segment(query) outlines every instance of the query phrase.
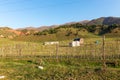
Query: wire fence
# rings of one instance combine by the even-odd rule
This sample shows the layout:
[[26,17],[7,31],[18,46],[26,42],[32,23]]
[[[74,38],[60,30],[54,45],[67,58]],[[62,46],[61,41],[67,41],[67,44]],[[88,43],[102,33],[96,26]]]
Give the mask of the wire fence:
[[61,44],[57,45],[45,45],[34,43],[36,44],[31,43],[21,44],[17,43],[19,44],[8,44],[4,45],[6,44],[0,46],[0,56],[3,57],[15,57],[32,56],[39,56],[43,57],[56,58],[63,58],[63,57],[67,58],[71,58],[74,57],[72,58],[88,59],[88,60],[93,59],[102,59],[103,55],[103,47],[104,47],[104,52],[106,60],[107,59],[120,59],[120,41],[108,41],[110,42],[105,42],[105,45],[103,46],[103,44],[102,43],[96,44],[97,43],[89,44],[84,44],[77,47],[71,47],[68,45]]

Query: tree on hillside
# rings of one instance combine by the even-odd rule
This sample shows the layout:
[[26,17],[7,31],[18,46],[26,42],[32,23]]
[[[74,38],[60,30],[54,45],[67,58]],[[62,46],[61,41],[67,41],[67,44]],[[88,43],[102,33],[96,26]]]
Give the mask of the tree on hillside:
[[57,30],[52,28],[48,30],[48,33],[51,34],[57,33]]
[[118,27],[116,24],[112,24],[114,25],[110,25],[108,28],[109,32],[112,32],[112,30]]
[[95,31],[97,26],[95,25],[92,25],[84,27],[90,32],[94,32]]
[[35,35],[47,35],[48,34],[48,30],[42,30],[44,31],[40,31],[34,34]]

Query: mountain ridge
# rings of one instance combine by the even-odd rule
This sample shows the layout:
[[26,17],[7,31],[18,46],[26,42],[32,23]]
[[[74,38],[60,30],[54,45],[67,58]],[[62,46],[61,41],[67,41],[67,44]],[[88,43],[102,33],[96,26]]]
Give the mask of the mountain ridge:
[[[119,32],[120,34],[120,17],[101,17],[99,18],[98,18],[90,20],[85,20],[77,22],[71,22],[59,25],[44,26],[38,27],[29,27],[18,29],[15,30],[8,27],[1,27],[0,30],[0,36],[3,37],[4,35],[4,38],[12,38],[22,36],[34,35],[37,36],[43,36],[45,37],[46,35],[50,37],[52,35],[54,35],[54,38],[56,34],[59,37],[61,35],[64,35],[64,38],[68,39],[66,38],[70,36],[76,37],[74,36],[80,36],[85,37],[83,36],[88,36],[88,33],[98,35],[109,34],[109,32],[111,36],[114,33],[118,33],[116,34],[120,35]],[[61,36],[62,39],[63,36]]]
[[36,30],[41,31],[46,29],[53,28],[63,25],[68,25],[72,24],[79,23],[83,25],[109,25],[116,24],[120,24],[120,17],[113,17],[109,16],[111,17],[102,17],[90,20],[84,20],[76,22],[68,22],[63,24],[57,25],[46,26],[34,27],[30,27],[15,29],[18,30],[25,30],[23,29],[30,30]]

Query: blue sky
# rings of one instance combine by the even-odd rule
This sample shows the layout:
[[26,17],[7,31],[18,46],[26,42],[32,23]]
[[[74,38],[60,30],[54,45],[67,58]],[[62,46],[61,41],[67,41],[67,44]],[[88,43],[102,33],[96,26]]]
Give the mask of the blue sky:
[[29,26],[36,27],[45,26],[56,25],[63,24],[69,22],[75,22],[85,20],[90,20],[96,18],[102,17],[106,17],[111,16],[120,17],[120,0],[0,0],[0,26],[2,27],[6,26],[10,27],[14,29],[18,28],[31,27]]

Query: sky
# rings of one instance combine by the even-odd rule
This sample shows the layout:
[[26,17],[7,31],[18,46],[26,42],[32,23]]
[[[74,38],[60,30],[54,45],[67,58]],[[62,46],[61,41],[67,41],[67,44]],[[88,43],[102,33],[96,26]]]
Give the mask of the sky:
[[32,27],[49,26],[53,25],[57,25],[66,23],[70,22],[74,22],[86,20],[90,20],[95,19],[101,17],[110,17],[108,16],[120,17],[120,0],[0,0],[0,27],[9,27],[15,29],[19,28]]

